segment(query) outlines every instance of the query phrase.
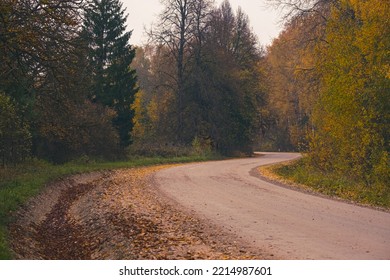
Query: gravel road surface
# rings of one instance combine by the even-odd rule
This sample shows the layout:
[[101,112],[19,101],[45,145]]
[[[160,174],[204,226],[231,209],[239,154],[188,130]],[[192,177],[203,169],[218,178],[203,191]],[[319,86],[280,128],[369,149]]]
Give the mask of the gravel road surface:
[[281,259],[390,259],[390,213],[376,210],[318,196],[298,191],[267,182],[254,175],[258,166],[299,158],[299,154],[287,153],[267,153],[260,157],[184,165],[162,170],[156,173],[154,179],[160,191],[186,209],[191,211],[225,229],[229,230],[247,242]]

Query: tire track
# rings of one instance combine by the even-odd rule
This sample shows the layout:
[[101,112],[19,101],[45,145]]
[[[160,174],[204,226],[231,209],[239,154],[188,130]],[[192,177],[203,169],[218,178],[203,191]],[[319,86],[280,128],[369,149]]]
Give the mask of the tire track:
[[16,222],[10,226],[12,248],[16,259],[57,259],[70,260],[93,259],[147,259],[151,260],[196,259],[263,259],[262,252],[246,244],[228,230],[216,226],[209,222],[181,209],[177,204],[160,193],[155,186],[154,173],[168,166],[139,168],[100,173],[87,174],[70,178],[50,185],[42,194],[35,198],[23,209],[17,213]]

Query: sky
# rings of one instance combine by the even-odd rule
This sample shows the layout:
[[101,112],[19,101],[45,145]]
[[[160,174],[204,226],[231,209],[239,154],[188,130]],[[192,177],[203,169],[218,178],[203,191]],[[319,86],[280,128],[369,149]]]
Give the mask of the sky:
[[[236,10],[240,6],[245,13],[249,16],[250,22],[254,32],[258,37],[261,45],[268,45],[272,43],[272,39],[276,38],[282,29],[282,26],[280,22],[281,17],[281,13],[272,8],[266,6],[266,0],[230,0],[233,9]],[[144,45],[147,41],[147,37],[145,34],[145,28],[150,30],[151,24],[158,22],[158,16],[163,7],[160,2],[160,0],[122,0],[127,13],[129,14],[127,23],[128,29],[133,30],[133,31],[130,43],[134,45]],[[219,5],[224,0],[215,0],[215,3]]]

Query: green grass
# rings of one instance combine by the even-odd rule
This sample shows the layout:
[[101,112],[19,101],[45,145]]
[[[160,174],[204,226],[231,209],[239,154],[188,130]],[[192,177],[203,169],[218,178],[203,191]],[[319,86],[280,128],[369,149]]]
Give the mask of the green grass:
[[12,219],[12,213],[25,203],[30,198],[38,194],[43,188],[47,184],[64,176],[101,170],[107,170],[164,164],[175,163],[182,163],[218,159],[218,156],[182,156],[184,157],[162,158],[164,157],[144,158],[135,158],[128,161],[116,162],[91,162],[87,163],[83,160],[62,165],[53,165],[46,162],[35,160],[13,168],[0,168],[0,259],[12,259],[12,255],[9,249],[8,242],[8,235],[7,228]]
[[364,182],[360,182],[352,179],[347,175],[344,176],[336,173],[320,171],[309,165],[305,158],[289,163],[276,165],[268,167],[268,170],[285,180],[301,185],[300,187],[308,189],[332,197],[336,197],[361,204],[390,209],[390,186],[386,186],[378,183],[367,186]]

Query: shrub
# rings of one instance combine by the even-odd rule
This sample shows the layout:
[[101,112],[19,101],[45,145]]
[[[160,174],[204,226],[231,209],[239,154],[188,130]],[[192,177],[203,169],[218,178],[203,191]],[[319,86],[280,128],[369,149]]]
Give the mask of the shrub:
[[0,93],[0,156],[1,164],[4,166],[8,164],[15,164],[23,161],[29,156],[31,148],[31,135],[29,131],[29,127],[18,115],[15,107],[8,96],[1,92]]

